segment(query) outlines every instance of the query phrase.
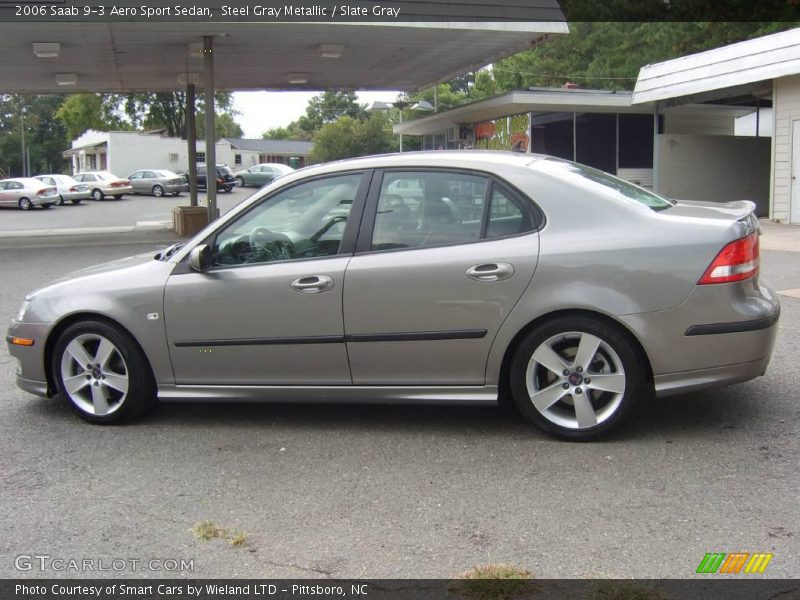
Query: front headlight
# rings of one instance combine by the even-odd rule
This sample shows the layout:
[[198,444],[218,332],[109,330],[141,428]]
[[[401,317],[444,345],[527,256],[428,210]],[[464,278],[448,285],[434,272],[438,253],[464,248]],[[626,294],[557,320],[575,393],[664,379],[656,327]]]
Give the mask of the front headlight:
[[22,304],[17,315],[16,321],[22,322],[27,311],[31,303],[31,299],[25,299]]

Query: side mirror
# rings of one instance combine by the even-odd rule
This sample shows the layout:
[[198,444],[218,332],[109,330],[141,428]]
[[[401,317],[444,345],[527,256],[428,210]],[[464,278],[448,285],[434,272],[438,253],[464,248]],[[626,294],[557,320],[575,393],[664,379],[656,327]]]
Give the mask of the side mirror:
[[189,258],[189,264],[192,269],[199,272],[206,272],[211,266],[211,250],[209,246],[205,244],[192,248]]

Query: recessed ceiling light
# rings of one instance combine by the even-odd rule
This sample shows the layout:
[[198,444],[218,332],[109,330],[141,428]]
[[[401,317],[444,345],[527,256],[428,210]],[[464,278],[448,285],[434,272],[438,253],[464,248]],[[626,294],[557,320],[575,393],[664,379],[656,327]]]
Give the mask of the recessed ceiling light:
[[182,85],[190,84],[195,84],[199,82],[200,77],[198,73],[192,72],[187,72],[185,73],[179,73],[177,76],[177,82]]
[[297,72],[293,73],[287,73],[287,79],[290,84],[304,84],[308,82],[309,78],[309,74],[301,72]]
[[56,58],[60,56],[61,48],[60,43],[56,42],[40,43],[33,43],[33,53],[40,58]]
[[345,49],[344,45],[340,44],[321,44],[316,48],[321,58],[340,58]]
[[55,80],[58,85],[62,86],[77,85],[78,75],[74,73],[60,73],[55,75]]

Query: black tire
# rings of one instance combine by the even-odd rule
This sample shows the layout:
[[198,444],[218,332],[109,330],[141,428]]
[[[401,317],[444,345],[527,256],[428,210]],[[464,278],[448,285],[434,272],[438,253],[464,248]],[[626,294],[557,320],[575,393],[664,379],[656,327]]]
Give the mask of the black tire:
[[18,205],[21,210],[25,210],[25,211],[29,210],[33,207],[33,203],[27,198],[23,197],[18,201]]
[[[510,371],[510,385],[516,407],[526,419],[547,433],[561,439],[572,441],[592,441],[607,435],[617,428],[633,411],[638,403],[653,391],[647,380],[645,362],[627,333],[603,320],[587,316],[568,316],[553,319],[531,331],[520,344],[512,361]],[[592,340],[599,339],[595,353],[588,352],[585,371],[576,360],[581,341],[586,334],[587,348],[594,347]],[[561,374],[543,365],[539,360],[548,360],[548,348],[562,359],[552,366],[562,370]],[[552,404],[541,409],[535,406],[531,396],[538,394],[541,405]],[[609,392],[595,388],[602,381],[602,386],[617,388]]]
[[[156,388],[151,368],[141,348],[129,334],[118,327],[103,321],[87,320],[70,325],[59,336],[54,347],[51,364],[51,373],[60,395],[67,400],[74,412],[84,420],[97,424],[116,424],[134,419],[153,407],[156,403]],[[111,343],[116,353],[111,353],[107,365],[97,370],[85,368],[93,364],[79,366],[72,353],[67,353],[67,348],[74,342],[80,344],[89,359],[94,360],[99,354],[99,342],[103,338]],[[123,393],[105,383],[106,375],[119,377],[122,372],[127,379],[127,391]],[[106,414],[95,414],[89,410],[96,410],[94,396],[95,390],[106,391]],[[64,373],[72,373],[67,377],[84,385],[71,394],[67,393],[64,381]],[[95,342],[95,357],[90,353]],[[82,384],[85,376],[88,383]]]
[[62,206],[65,202],[63,196],[59,195],[57,200],[53,203],[57,206]]
[[123,195],[121,194],[116,194],[112,196],[117,200],[121,200],[123,197]]
[[81,203],[81,199],[74,199],[70,201],[73,205],[77,205]]
[[47,204],[42,204],[41,207],[43,209],[49,209],[54,204],[50,203],[45,203]]
[[99,189],[94,189],[92,192],[92,198],[97,201],[102,201],[105,197],[104,193]]
[[164,196],[164,189],[162,186],[158,185],[154,185],[152,189],[153,196],[157,197],[161,197]]
[[177,191],[176,192],[172,192],[172,195],[176,197],[180,195],[181,192]]
[[223,190],[225,193],[230,193],[232,190],[234,186],[225,186],[224,185]]
[[236,178],[237,184],[237,186],[241,187],[245,187],[245,183],[243,178],[240,176]]

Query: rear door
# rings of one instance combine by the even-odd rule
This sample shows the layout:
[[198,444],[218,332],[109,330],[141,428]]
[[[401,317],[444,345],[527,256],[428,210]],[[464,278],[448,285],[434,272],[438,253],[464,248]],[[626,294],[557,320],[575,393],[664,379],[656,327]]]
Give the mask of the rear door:
[[[528,199],[488,174],[464,171],[419,169],[375,173],[356,252],[347,269],[344,299],[344,310],[348,352],[354,385],[413,385],[479,385],[484,383],[487,357],[495,334],[530,282],[538,261],[538,227],[541,222],[538,211]],[[411,189],[413,194],[400,194]]]
[[0,182],[0,206],[5,206],[16,205],[16,201],[14,201],[10,194],[7,190],[8,182],[2,181],[4,182]]

